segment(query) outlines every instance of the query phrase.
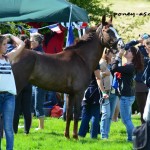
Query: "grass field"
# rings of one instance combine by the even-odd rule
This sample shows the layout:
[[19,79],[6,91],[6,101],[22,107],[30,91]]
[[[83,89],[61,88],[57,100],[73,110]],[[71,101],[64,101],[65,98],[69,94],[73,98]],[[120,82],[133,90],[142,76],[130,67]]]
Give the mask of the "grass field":
[[[31,130],[29,135],[25,135],[24,132],[23,128],[20,128],[18,134],[15,135],[15,141],[14,150],[52,150],[50,149],[59,150],[132,150],[132,144],[128,142],[126,142],[126,134],[125,127],[122,123],[120,118],[118,122],[112,122],[110,137],[108,140],[101,140],[100,138],[100,134],[97,140],[90,139],[89,134],[88,132],[87,136],[83,139],[75,140],[71,137],[71,138],[72,139],[68,140],[64,137],[65,122],[61,119],[59,119],[47,117],[46,119],[45,117],[45,129],[40,131],[35,131],[36,126],[37,127],[38,123],[36,118],[33,119],[33,122]],[[140,121],[138,115],[134,116],[131,117],[133,117],[134,125],[138,126]],[[2,150],[4,150],[6,142],[5,138],[3,138],[2,143]],[[71,128],[70,133],[72,136],[72,127],[73,123],[71,123]],[[21,119],[19,124],[23,124],[23,119]]]

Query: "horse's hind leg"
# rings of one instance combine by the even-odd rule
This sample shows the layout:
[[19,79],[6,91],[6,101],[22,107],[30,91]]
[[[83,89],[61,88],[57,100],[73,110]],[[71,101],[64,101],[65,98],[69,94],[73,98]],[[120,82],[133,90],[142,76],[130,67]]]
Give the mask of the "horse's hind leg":
[[67,97],[66,104],[66,125],[65,134],[64,132],[65,137],[69,139],[70,137],[69,133],[70,125],[71,120],[72,116],[73,102],[71,98],[69,97],[71,97],[70,94],[68,99]]
[[73,138],[78,139],[78,124],[79,118],[81,115],[81,103],[83,95],[83,93],[79,93],[81,94],[76,94],[74,97],[74,119],[73,134]]

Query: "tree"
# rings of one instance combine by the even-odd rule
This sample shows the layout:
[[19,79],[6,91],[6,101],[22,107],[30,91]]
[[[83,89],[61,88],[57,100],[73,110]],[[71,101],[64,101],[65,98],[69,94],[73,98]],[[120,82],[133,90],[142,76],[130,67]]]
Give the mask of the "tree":
[[102,1],[98,0],[67,0],[70,2],[77,5],[78,6],[85,9],[88,13],[90,18],[90,22],[93,23],[99,24],[98,23],[100,22],[101,18],[101,16],[105,14],[105,15],[109,15],[113,13],[110,9],[109,7],[113,4],[104,3],[107,1],[105,0],[100,0]]

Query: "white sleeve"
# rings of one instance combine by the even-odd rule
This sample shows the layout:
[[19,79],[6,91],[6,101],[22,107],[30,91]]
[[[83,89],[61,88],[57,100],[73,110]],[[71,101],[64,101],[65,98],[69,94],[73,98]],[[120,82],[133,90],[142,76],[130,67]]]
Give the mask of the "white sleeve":
[[146,104],[144,110],[143,119],[146,121],[150,121],[150,88],[149,91],[147,98]]

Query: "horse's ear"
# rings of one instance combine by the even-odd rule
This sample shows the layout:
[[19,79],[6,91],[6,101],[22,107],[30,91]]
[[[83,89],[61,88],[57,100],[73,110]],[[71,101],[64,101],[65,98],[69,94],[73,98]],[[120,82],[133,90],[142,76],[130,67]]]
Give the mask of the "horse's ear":
[[102,18],[102,25],[105,25],[106,19],[106,15],[103,15]]
[[109,24],[112,24],[113,16],[111,15],[110,17]]

